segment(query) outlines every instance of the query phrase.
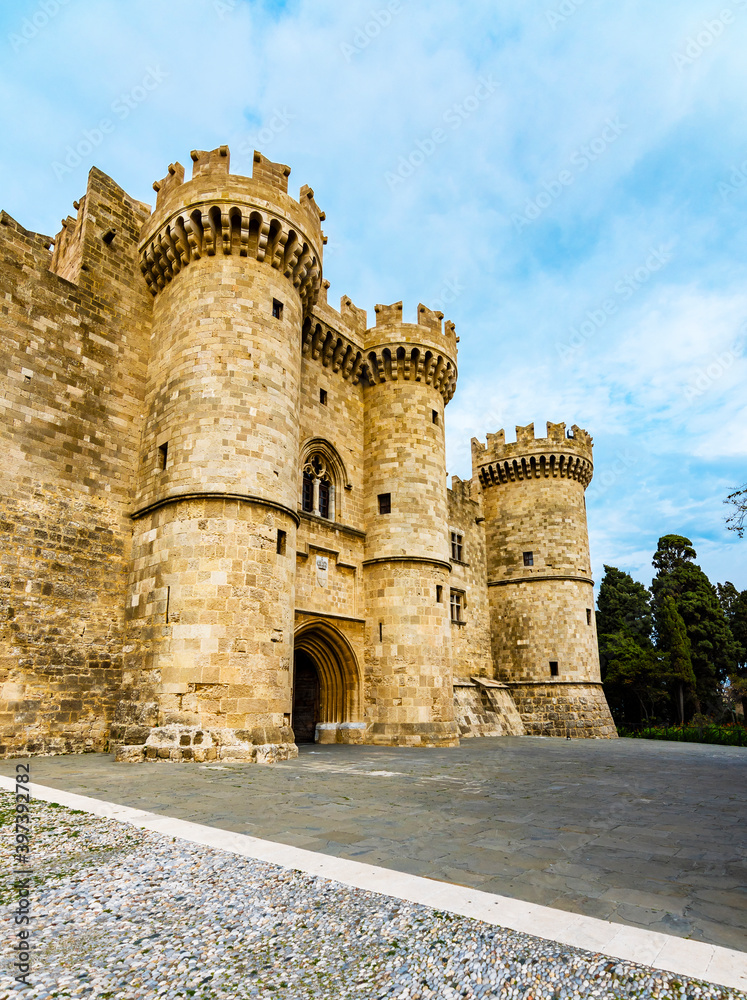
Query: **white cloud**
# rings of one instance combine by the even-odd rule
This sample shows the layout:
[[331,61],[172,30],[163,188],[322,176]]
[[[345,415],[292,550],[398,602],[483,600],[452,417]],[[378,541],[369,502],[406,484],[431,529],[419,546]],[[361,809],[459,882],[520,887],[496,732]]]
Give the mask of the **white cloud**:
[[[26,227],[53,234],[84,187],[88,163],[57,180],[51,164],[154,66],[169,75],[96,149],[91,159],[137,198],[152,200],[151,184],[176,158],[188,165],[189,150],[232,142],[234,168],[247,172],[252,144],[292,167],[291,190],[313,185],[330,239],[325,269],[333,303],[344,291],[373,318],[374,303],[404,300],[406,314],[439,297],[450,280],[462,289],[445,311],[458,325],[460,385],[447,413],[450,470],[470,475],[469,438],[518,424],[562,420],[586,427],[595,438],[596,479],[589,492],[594,560],[644,569],[659,535],[676,529],[678,519],[708,542],[702,549],[719,573],[747,588],[744,552],[722,526],[721,488],[747,481],[744,334],[747,315],[743,237],[747,212],[747,183],[724,196],[719,187],[747,157],[747,132],[742,105],[747,2],[725,0],[735,17],[692,63],[677,67],[673,58],[715,13],[700,0],[650,5],[639,0],[613,5],[587,0],[570,16],[551,24],[554,0],[417,4],[402,0],[388,24],[371,28],[371,13],[387,3],[297,0],[294,4],[193,0],[177,4],[70,0],[42,31],[15,51],[8,39],[25,16],[15,4],[0,11],[0,43],[7,45],[0,69],[4,140],[0,158],[3,206]],[[391,187],[386,177],[440,126],[447,136],[402,183]],[[663,245],[673,256],[628,295],[615,290]],[[566,357],[559,349],[610,300],[616,308]],[[549,189],[552,195],[537,219],[519,230],[512,218]],[[464,117],[458,110],[484,77],[499,86]],[[612,473],[631,450],[640,460]],[[604,472],[613,474],[615,486],[599,489]],[[613,139],[607,120],[625,125]],[[444,119],[450,112],[461,118],[458,129]]]

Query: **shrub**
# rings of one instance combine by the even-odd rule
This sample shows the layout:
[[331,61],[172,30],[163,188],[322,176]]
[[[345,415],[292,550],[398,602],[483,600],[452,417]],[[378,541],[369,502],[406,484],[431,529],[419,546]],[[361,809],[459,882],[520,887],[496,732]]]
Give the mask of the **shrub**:
[[740,723],[726,723],[718,724],[701,716],[682,726],[658,725],[643,725],[636,727],[618,726],[618,735],[629,737],[721,745],[730,746],[747,747],[747,728]]

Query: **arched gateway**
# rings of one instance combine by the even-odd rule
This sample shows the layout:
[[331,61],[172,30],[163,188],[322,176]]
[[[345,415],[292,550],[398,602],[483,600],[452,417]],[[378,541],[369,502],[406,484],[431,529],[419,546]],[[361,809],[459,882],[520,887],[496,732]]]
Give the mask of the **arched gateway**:
[[361,679],[356,656],[346,638],[335,627],[324,621],[313,621],[302,624],[296,631],[294,641],[294,668],[292,725],[297,743],[324,742],[360,743],[365,727],[361,713]]

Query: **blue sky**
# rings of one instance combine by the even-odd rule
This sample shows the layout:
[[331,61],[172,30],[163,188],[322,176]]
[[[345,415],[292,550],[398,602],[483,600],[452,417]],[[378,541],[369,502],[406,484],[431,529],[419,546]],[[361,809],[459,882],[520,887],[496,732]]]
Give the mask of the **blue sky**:
[[0,15],[0,94],[4,140],[0,152],[0,204],[25,227],[53,235],[85,188],[87,170],[94,162],[137,198],[153,202],[152,182],[176,159],[188,165],[190,149],[230,144],[233,172],[250,172],[253,148],[292,167],[291,190],[309,182],[327,215],[325,269],[333,304],[345,293],[363,308],[404,299],[405,318],[414,319],[418,301],[442,308],[460,335],[459,388],[446,413],[449,471],[470,476],[470,438],[504,427],[561,420],[587,428],[595,439],[595,478],[587,493],[594,574],[599,581],[603,563],[616,565],[648,584],[657,537],[668,532],[689,536],[710,579],[747,587],[747,543],[725,530],[723,497],[747,480],[747,119],[744,112],[747,0],[663,0],[655,5],[631,0],[471,0],[365,2],[213,0],[127,0],[37,0],[3,5]]

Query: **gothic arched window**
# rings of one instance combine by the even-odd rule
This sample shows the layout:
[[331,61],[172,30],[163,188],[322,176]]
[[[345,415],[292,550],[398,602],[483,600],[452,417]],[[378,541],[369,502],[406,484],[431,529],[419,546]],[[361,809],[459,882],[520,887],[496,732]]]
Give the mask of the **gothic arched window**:
[[323,518],[334,520],[334,503],[335,489],[332,475],[324,456],[319,453],[312,453],[308,458],[303,469],[302,500],[302,507],[304,511]]
[[310,513],[313,509],[313,480],[311,475],[304,469],[303,475],[302,498],[302,510]]

